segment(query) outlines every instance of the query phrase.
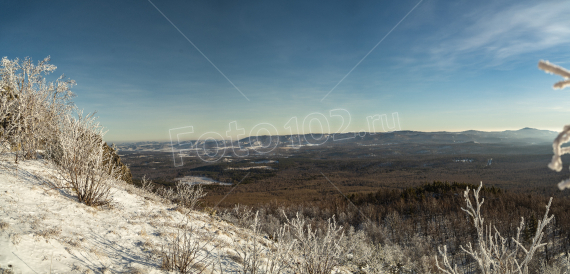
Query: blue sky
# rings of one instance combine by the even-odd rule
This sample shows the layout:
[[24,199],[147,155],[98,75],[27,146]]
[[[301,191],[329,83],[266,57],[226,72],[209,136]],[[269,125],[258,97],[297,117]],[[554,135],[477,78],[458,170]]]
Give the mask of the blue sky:
[[[247,135],[258,123],[270,123],[282,134],[290,133],[284,126],[295,116],[302,132],[302,120],[310,113],[320,112],[328,119],[331,133],[345,127],[345,131],[368,130],[366,116],[387,114],[392,124],[392,113],[398,112],[400,129],[423,131],[501,130],[528,127],[559,130],[570,121],[570,95],[567,90],[552,90],[552,85],[561,79],[536,69],[538,61],[542,59],[570,68],[570,4],[566,1],[442,1],[438,0],[360,1],[151,1],[202,52],[203,56],[148,0],[130,1],[6,1],[0,3],[0,55],[9,59],[29,57],[38,60],[50,55],[58,76],[63,73],[79,84],[73,88],[76,104],[87,112],[97,111],[100,121],[108,130],[106,141],[169,140],[169,129],[193,125],[195,138],[206,132],[217,132],[224,136],[231,122],[236,121]],[[330,117],[329,110],[344,109],[351,114],[351,124],[341,125],[339,117]],[[319,131],[320,127],[314,122],[305,130]]]

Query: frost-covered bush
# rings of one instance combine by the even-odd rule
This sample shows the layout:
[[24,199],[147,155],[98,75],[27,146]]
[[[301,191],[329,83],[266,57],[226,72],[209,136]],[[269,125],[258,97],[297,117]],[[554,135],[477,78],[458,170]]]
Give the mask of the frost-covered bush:
[[304,273],[319,274],[330,273],[335,267],[339,266],[343,259],[343,250],[341,244],[344,234],[342,230],[342,226],[338,226],[334,218],[329,219],[325,230],[314,229],[308,224],[303,216],[297,213],[296,218],[287,221],[287,224],[290,228],[293,240],[296,240],[294,247],[296,261],[292,262],[293,270],[297,273],[306,274]]
[[43,77],[55,71],[56,66],[49,64],[50,58],[48,57],[34,65],[31,59],[27,58],[21,61],[18,59],[10,60],[5,57],[0,60],[0,103],[1,107],[0,114],[0,143],[6,152],[8,148],[14,152],[16,163],[19,158],[34,159],[38,150],[43,150],[55,143],[56,133],[59,122],[74,106],[71,101],[73,94],[69,89],[76,83],[72,80],[67,80],[63,74],[53,82],[49,82]]
[[103,130],[92,114],[84,117],[81,110],[76,117],[68,115],[61,122],[57,138],[61,154],[57,160],[57,169],[60,176],[63,179],[65,187],[72,190],[77,196],[79,201],[91,206],[98,206],[107,205],[110,201],[110,194],[111,182],[116,179],[118,169],[105,157],[103,145]]
[[0,85],[0,155],[12,148],[9,143],[11,134],[15,125],[12,122],[12,107],[15,103],[14,97],[9,88],[4,88]]
[[240,267],[236,270],[240,273],[249,274],[263,273],[261,269],[264,262],[262,257],[264,253],[264,247],[260,241],[260,228],[259,223],[258,212],[253,219],[253,223],[250,228],[251,230],[251,234],[248,234],[244,242],[238,237],[233,238],[233,250],[236,252],[240,262]]
[[[227,209],[222,210],[220,214],[221,219],[244,228],[249,228],[254,223],[254,219],[252,217],[256,215],[253,211],[252,207],[246,205],[236,204],[231,210]],[[280,223],[275,231],[282,225]],[[262,216],[264,214],[257,214]],[[258,212],[261,213],[263,212]]]
[[159,196],[162,198],[162,202],[165,203],[172,203],[172,202],[175,198],[175,192],[172,188],[164,187],[159,187],[156,192],[158,196]]
[[154,189],[154,186],[152,180],[148,180],[146,177],[146,175],[144,175],[141,180],[141,189],[146,192],[152,193]]
[[202,185],[192,186],[180,181],[176,183],[176,192],[175,199],[176,203],[189,209],[194,209],[200,200],[207,194],[203,192]]
[[[185,208],[191,210],[195,208],[201,200],[207,193],[204,192],[201,185],[193,186],[179,181],[176,184],[175,188],[167,187],[161,187],[157,188],[155,193],[162,198],[162,203],[172,203],[178,205],[181,210]],[[153,191],[154,189],[151,181],[147,181],[145,177],[141,182],[141,187],[148,191]]]
[[240,266],[235,270],[239,273],[250,274],[262,273],[269,274],[289,273],[292,266],[292,255],[296,240],[292,240],[289,235],[289,227],[284,225],[271,237],[274,241],[270,241],[261,234],[261,224],[259,218],[259,211],[252,216],[252,223],[250,227],[250,231],[242,242],[239,238],[234,238],[233,248],[239,258]]
[[[482,187],[482,181],[480,185],[473,195],[475,203],[474,206],[469,197],[470,188],[467,188],[464,193],[467,209],[462,208],[470,217],[477,232],[477,242],[474,247],[472,243],[467,243],[467,248],[460,246],[461,249],[475,259],[481,273],[489,274],[494,273],[512,274],[516,273],[521,274],[525,274],[529,273],[529,266],[536,251],[547,244],[542,242],[544,228],[550,223],[554,216],[548,216],[552,198],[546,206],[546,212],[542,220],[538,220],[538,225],[530,246],[526,247],[522,244],[520,237],[525,225],[524,218],[522,218],[515,237],[509,240],[503,237],[495,227],[490,224],[484,225],[484,219],[481,214],[481,206],[485,200],[479,198],[479,192]],[[448,274],[454,274],[459,273],[457,266],[450,263],[447,252],[447,246],[437,248],[443,260],[443,266],[440,266],[436,255],[436,264],[439,270]]]
[[34,159],[40,154],[55,163],[66,188],[70,189],[77,194],[79,200],[89,205],[102,205],[108,203],[110,180],[117,179],[131,183],[131,172],[121,161],[115,150],[104,143],[102,129],[91,115],[83,117],[81,112],[77,115],[72,114],[77,108],[70,99],[75,95],[69,90],[76,83],[62,75],[51,83],[44,78],[55,70],[56,66],[49,64],[49,56],[35,65],[30,58],[9,60],[5,57],[0,60],[0,153],[12,150],[17,164],[19,158]]
[[190,273],[200,273],[204,270],[202,266],[205,262],[206,257],[200,252],[207,251],[205,248],[211,241],[202,241],[197,238],[197,234],[195,232],[195,227],[192,226],[185,229],[179,229],[176,235],[169,236],[167,244],[162,246],[160,253],[162,260],[162,269],[167,270],[174,270],[181,274]]

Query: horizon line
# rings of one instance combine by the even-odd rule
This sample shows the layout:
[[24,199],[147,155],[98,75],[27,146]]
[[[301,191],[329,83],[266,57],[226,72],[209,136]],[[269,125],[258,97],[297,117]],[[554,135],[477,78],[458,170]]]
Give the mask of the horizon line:
[[[490,132],[488,133],[496,132],[517,131],[525,129],[530,129],[535,130],[556,132],[557,133],[561,131],[550,129],[543,129],[527,127],[522,128],[516,129],[492,130],[481,130],[471,129],[459,131],[449,131],[445,130],[433,131],[407,130],[398,130],[386,132],[374,132],[371,134],[373,132],[364,131],[365,135],[372,135],[389,133],[398,132],[411,132],[434,133],[462,133],[470,131],[485,132]],[[166,138],[164,139],[136,140],[126,140],[122,141],[112,140],[106,141],[104,142],[117,144],[124,143],[129,143],[152,142],[170,142],[173,140]],[[327,134],[325,135],[342,134],[348,134],[353,133],[358,136],[362,131],[359,132],[351,131],[350,132],[338,133],[317,133],[297,134],[293,134],[299,136],[314,135]],[[291,136],[291,134],[282,134],[280,135],[252,135],[244,137],[239,139],[240,140],[252,137],[278,136]],[[197,139],[193,139],[192,141],[197,141]],[[227,140],[223,139],[226,141],[231,141]]]

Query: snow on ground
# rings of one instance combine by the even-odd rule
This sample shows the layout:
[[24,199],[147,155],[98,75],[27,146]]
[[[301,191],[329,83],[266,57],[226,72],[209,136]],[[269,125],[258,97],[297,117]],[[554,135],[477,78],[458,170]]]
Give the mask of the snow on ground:
[[10,160],[0,159],[0,271],[9,269],[16,273],[165,273],[160,270],[161,262],[159,252],[168,239],[176,235],[180,227],[193,228],[192,238],[203,244],[203,250],[198,255],[201,265],[206,267],[205,273],[212,273],[212,262],[227,269],[237,266],[234,250],[236,242],[240,245],[250,232],[234,226],[202,212],[189,212],[168,203],[163,203],[160,198],[123,183],[117,183],[112,190],[113,206],[102,208],[93,208],[78,202],[72,193],[51,187],[56,180],[55,171],[48,162],[43,160],[21,161],[17,166]]
[[230,186],[233,184],[229,183],[226,183],[217,181],[213,179],[207,177],[193,176],[185,176],[180,178],[176,178],[175,181],[180,181],[187,184],[191,185],[201,185],[199,184],[205,185],[209,185],[214,184]]

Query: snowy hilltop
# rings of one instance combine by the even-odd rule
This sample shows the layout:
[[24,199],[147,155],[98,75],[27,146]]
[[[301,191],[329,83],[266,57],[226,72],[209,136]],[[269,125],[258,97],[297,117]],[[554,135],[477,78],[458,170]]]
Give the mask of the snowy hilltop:
[[[105,207],[91,207],[77,202],[77,199],[65,191],[54,187],[55,171],[46,160],[30,160],[16,165],[9,161],[0,161],[0,269],[21,273],[164,273],[160,253],[168,248],[169,238],[178,237],[183,231],[190,232],[188,242],[196,248],[192,264],[196,273],[206,269],[210,272],[221,265],[223,269],[237,269],[239,258],[233,251],[236,242],[243,242],[250,232],[236,227],[204,213],[186,210],[165,202],[157,196],[119,181],[113,187],[111,191],[112,203]],[[269,242],[265,238],[260,238],[259,242]]]
[[[259,224],[253,215],[251,229],[241,228],[220,218],[216,215],[189,209],[144,189],[117,180],[110,189],[110,204],[94,207],[79,203],[73,191],[58,186],[60,179],[52,163],[46,160],[26,160],[16,164],[4,155],[0,161],[0,273],[253,273],[294,273],[297,267],[307,268],[313,263],[323,270],[334,273],[351,273],[337,263],[341,255],[353,255],[340,253],[341,228],[331,224],[323,237],[317,237],[316,231],[307,229],[302,218],[293,219],[276,234],[269,237],[259,232]],[[298,241],[291,238],[286,232],[291,232]],[[300,256],[308,260],[299,260]]]

